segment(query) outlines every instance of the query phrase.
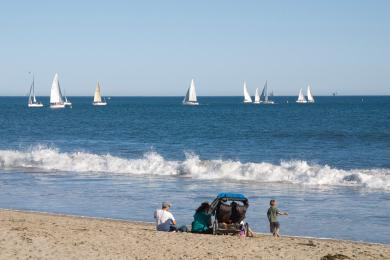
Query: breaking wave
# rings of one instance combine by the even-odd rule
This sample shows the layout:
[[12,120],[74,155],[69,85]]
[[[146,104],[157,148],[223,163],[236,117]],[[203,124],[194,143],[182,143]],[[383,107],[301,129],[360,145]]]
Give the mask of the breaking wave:
[[309,185],[333,185],[356,186],[390,191],[390,169],[360,169],[344,170],[331,167],[327,165],[310,164],[305,161],[282,161],[279,165],[264,162],[258,163],[243,163],[239,161],[225,160],[201,160],[196,154],[186,154],[185,161],[172,161],[166,160],[159,154],[153,151],[145,153],[142,158],[134,159],[129,159],[113,156],[109,154],[101,155],[84,152],[61,152],[57,149],[44,147],[36,147],[27,151],[9,150],[0,150],[0,169],[38,169],[44,171],[77,172],[92,172],[137,175],[152,175],[183,176],[200,179],[248,180],[262,182],[280,182]]

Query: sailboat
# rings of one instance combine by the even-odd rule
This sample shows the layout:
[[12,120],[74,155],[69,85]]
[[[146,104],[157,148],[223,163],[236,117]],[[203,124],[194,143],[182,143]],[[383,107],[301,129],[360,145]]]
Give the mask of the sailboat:
[[312,94],[310,85],[308,85],[307,90],[307,99],[308,103],[315,103],[315,102],[314,98]]
[[50,100],[50,107],[53,108],[65,108],[65,105],[63,100],[58,78],[58,74],[56,73],[53,80],[51,89]]
[[197,97],[195,87],[194,79],[192,79],[191,82],[190,86],[187,91],[186,95],[183,101],[183,104],[186,105],[199,105],[198,100],[197,102]]
[[256,87],[255,95],[254,104],[260,104],[261,102],[259,93],[259,89],[257,88]]
[[274,104],[274,101],[270,100],[269,101],[268,90],[267,81],[266,81],[262,92],[261,97],[264,97],[264,101],[261,103],[266,104]]
[[94,95],[93,105],[96,106],[106,106],[107,104],[108,103],[104,100],[106,99],[102,99],[100,88],[99,82],[97,82],[97,84]]
[[43,107],[43,104],[40,102],[36,100],[35,92],[34,75],[33,76],[33,80],[30,89],[29,97],[28,102],[28,107],[31,108],[39,108]]
[[71,103],[69,99],[68,101],[66,94],[64,96],[65,101],[64,99],[64,105],[67,107],[72,107],[72,103]]
[[244,97],[244,101],[242,102],[247,103],[252,103],[252,99],[248,91],[245,80],[244,83],[243,87]]
[[301,88],[299,93],[298,98],[296,102],[299,103],[307,103],[307,101],[303,93],[303,89]]

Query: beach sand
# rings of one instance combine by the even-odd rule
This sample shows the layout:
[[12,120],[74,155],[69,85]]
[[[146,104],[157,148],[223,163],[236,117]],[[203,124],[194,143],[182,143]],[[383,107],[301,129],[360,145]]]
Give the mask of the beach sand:
[[0,210],[0,259],[140,259],[320,259],[326,255],[338,256],[338,258],[325,258],[329,259],[390,259],[390,245],[383,245],[345,241],[287,237],[276,239],[268,235],[258,234],[253,238],[241,238],[237,236],[223,236],[203,235],[187,233],[172,233],[156,232],[153,225],[145,223],[57,215],[7,210]]

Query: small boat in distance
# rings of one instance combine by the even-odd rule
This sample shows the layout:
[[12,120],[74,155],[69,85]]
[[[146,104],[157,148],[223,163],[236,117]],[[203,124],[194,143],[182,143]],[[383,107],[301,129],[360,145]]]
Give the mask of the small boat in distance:
[[264,97],[264,101],[261,102],[264,104],[274,104],[274,101],[270,100],[269,101],[268,90],[267,81],[266,81],[262,92],[261,97]]
[[254,102],[254,104],[260,104],[261,102],[259,93],[259,89],[257,88],[256,87]]
[[93,105],[96,106],[106,106],[107,104],[107,103],[103,97],[102,99],[101,92],[99,82],[97,82],[97,84],[94,95]]
[[50,100],[50,108],[65,108],[65,106],[62,95],[58,78],[58,74],[56,73],[53,80],[51,89]]
[[36,100],[35,91],[34,75],[33,74],[33,79],[32,83],[30,87],[30,90],[28,102],[28,107],[31,108],[39,108],[43,107],[43,104],[40,102]]
[[244,98],[243,103],[252,103],[252,99],[248,91],[246,84],[246,83],[244,80],[243,86]]
[[64,95],[64,100],[65,98],[64,103],[64,105],[67,107],[72,107],[72,102],[71,104],[70,100],[68,100],[66,95]]
[[307,101],[303,93],[303,89],[301,88],[299,93],[298,98],[296,101],[296,103],[307,103]]
[[194,79],[192,79],[190,85],[188,89],[185,97],[183,101],[183,104],[186,105],[199,105],[197,98],[195,86]]
[[307,90],[307,102],[310,103],[315,103],[315,102],[314,98],[312,94],[310,85],[308,85]]

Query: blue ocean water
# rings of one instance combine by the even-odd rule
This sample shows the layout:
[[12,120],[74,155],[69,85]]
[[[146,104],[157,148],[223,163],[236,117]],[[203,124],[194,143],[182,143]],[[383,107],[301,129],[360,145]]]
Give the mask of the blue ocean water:
[[[289,212],[289,216],[281,219],[282,233],[288,234],[390,243],[390,97],[341,97],[317,97],[315,104],[295,104],[296,97],[274,97],[276,105],[243,105],[240,97],[199,97],[200,105],[195,107],[182,106],[182,97],[112,97],[107,107],[92,107],[90,97],[71,97],[73,108],[60,110],[42,109],[27,109],[25,97],[0,97],[0,207],[147,221],[152,221],[153,210],[164,200],[171,200],[174,206],[172,210],[181,224],[190,224],[195,206],[206,200],[212,200],[218,192],[227,191],[241,192],[249,197],[250,205],[247,220],[256,231],[268,232],[266,215],[269,199],[277,198],[280,208]],[[48,98],[40,98],[47,105]]]

